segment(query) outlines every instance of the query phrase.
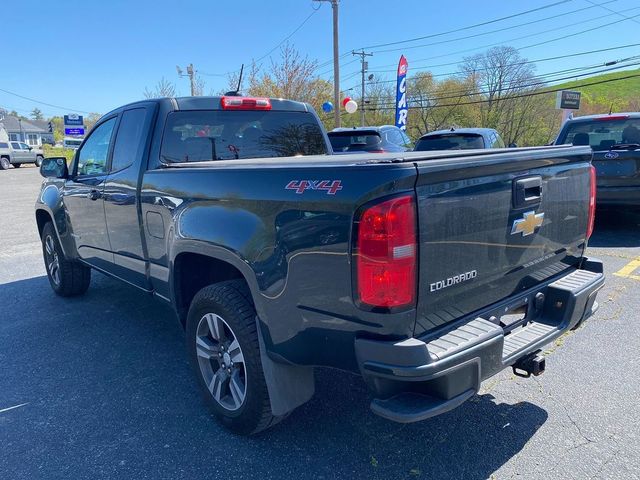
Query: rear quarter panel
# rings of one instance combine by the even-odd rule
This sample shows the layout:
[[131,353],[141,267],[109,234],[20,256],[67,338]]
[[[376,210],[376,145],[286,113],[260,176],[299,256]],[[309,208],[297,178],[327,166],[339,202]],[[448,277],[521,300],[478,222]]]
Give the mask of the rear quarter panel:
[[[353,341],[356,334],[399,338],[411,335],[415,319],[415,310],[392,315],[363,312],[354,305],[351,282],[350,235],[355,208],[373,198],[404,191],[413,191],[417,171],[412,164],[355,165],[345,158],[344,162],[333,159],[330,165],[303,165],[299,160],[290,165],[280,163],[245,165],[232,161],[211,163],[208,167],[174,167],[148,171],[144,176],[141,194],[142,214],[154,288],[168,297],[172,297],[171,284],[172,263],[181,252],[204,253],[232,263],[245,275],[251,289],[269,353],[290,362],[304,365],[319,364],[356,370]],[[331,195],[327,191],[308,189],[301,193],[285,187],[291,182],[306,180],[340,181],[342,189]]]

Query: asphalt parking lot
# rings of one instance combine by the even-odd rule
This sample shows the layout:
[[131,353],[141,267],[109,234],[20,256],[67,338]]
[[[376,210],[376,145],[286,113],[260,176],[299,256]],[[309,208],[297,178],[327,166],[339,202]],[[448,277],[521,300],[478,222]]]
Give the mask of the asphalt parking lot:
[[46,278],[32,209],[41,181],[36,168],[25,167],[0,172],[0,479],[71,478],[349,478],[441,478],[640,479],[640,314],[640,263],[629,263],[640,258],[640,216],[600,211],[588,254],[604,259],[608,282],[599,295],[600,311],[585,326],[548,347],[546,374],[526,381],[506,371],[486,382],[480,394],[456,410],[426,422],[402,426],[377,417],[368,410],[368,392],[358,377],[329,370],[318,370],[315,398],[273,429],[253,438],[236,437],[223,430],[206,412],[184,354],[183,332],[169,309],[152,298],[95,273],[88,294],[80,299],[56,298]]

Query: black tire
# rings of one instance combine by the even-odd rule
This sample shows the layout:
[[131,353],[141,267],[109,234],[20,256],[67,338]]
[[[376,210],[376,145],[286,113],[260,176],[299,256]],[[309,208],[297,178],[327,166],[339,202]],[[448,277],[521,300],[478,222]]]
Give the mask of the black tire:
[[89,286],[91,277],[91,269],[77,262],[66,259],[63,253],[54,227],[51,222],[47,222],[44,227],[42,233],[42,238],[43,256],[48,279],[52,289],[57,294],[64,297],[76,296],[84,294],[87,290]]
[[35,165],[39,168],[41,165],[44,158],[43,156],[38,155],[36,158],[36,160]]
[[7,170],[10,166],[11,164],[8,158],[4,157],[1,157],[0,160],[0,170]]
[[[255,310],[248,287],[243,280],[233,280],[211,285],[202,289],[195,295],[189,310],[186,327],[188,355],[197,377],[199,386],[207,406],[224,426],[236,434],[247,435],[254,434],[272,426],[282,418],[274,416],[271,411],[270,402],[261,362]],[[202,341],[200,326],[211,313],[223,321],[225,333],[221,336],[233,338],[239,343],[243,360],[245,394],[241,405],[234,410],[227,408],[214,397],[213,386],[210,391],[203,369],[207,369],[207,361],[214,371],[221,372],[224,359],[219,359],[214,355],[206,359],[198,355],[197,340]],[[220,381],[221,388],[231,390],[231,380],[234,376],[223,373],[227,378],[227,388],[224,382]],[[223,341],[219,341],[217,352],[224,351]],[[231,367],[237,369],[238,365],[231,362]]]
[[23,165],[19,163],[16,163],[12,165],[14,166],[12,167],[17,168],[19,168]]

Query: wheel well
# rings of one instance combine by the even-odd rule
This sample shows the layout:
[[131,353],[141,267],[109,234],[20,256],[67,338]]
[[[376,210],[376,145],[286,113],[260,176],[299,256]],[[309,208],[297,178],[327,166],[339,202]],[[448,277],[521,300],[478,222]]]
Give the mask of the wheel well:
[[235,267],[227,262],[201,254],[189,253],[182,253],[177,256],[174,262],[174,292],[177,311],[182,325],[185,326],[188,310],[192,300],[197,292],[205,286],[224,281],[236,279],[241,279],[246,280],[240,271]]
[[36,219],[39,235],[41,238],[44,226],[47,222],[52,221],[52,219],[50,215],[44,210],[40,210],[42,209],[36,211]]

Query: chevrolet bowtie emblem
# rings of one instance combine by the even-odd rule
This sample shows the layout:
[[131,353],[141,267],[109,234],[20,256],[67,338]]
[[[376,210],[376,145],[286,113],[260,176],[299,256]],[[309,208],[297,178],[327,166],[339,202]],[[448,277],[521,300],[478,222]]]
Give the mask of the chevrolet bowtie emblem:
[[517,219],[513,222],[511,233],[512,235],[520,233],[524,236],[532,235],[538,227],[539,228],[542,224],[544,219],[544,213],[535,214],[535,211],[530,211],[523,214],[523,218]]

